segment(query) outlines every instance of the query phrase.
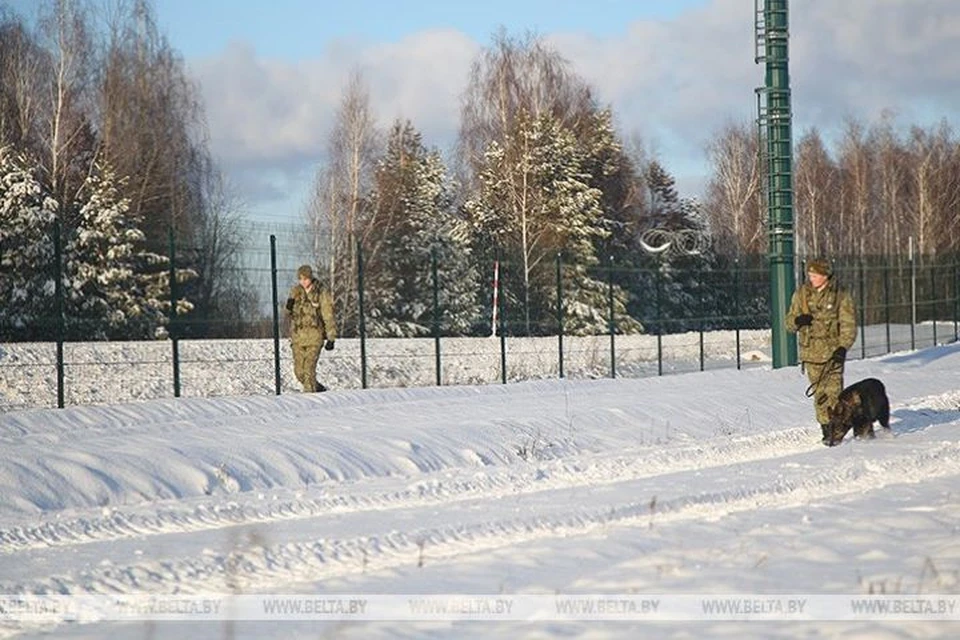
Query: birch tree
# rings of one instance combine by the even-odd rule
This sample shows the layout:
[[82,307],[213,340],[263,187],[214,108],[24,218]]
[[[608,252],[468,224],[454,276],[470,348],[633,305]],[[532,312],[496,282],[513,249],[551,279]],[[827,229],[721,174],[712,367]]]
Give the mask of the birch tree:
[[866,255],[866,245],[874,210],[873,170],[874,154],[868,141],[862,124],[854,120],[848,120],[844,128],[837,157],[838,168],[840,172],[841,186],[838,226],[836,233],[838,241],[836,246],[830,248],[834,254],[862,256]]
[[202,192],[203,174],[209,157],[206,147],[203,111],[182,59],[160,32],[147,0],[123,0],[117,3],[108,23],[104,59],[97,77],[98,87],[97,115],[104,158],[120,175],[129,176],[129,183],[124,186],[124,195],[129,198],[132,213],[141,217],[148,239],[164,243],[171,229],[181,244],[191,244],[205,209]]
[[[477,232],[502,249],[507,256],[516,256],[520,290],[518,294],[524,310],[524,331],[533,332],[532,315],[549,307],[552,291],[548,270],[559,251],[571,266],[585,267],[596,263],[593,240],[606,232],[597,224],[602,213],[600,191],[589,184],[589,174],[586,170],[586,156],[572,133],[547,113],[537,117],[521,112],[516,119],[515,129],[507,138],[505,148],[494,141],[489,144],[480,176],[480,192],[466,203],[466,209]],[[580,316],[585,317],[591,314],[581,310]]]
[[708,183],[705,210],[714,233],[714,245],[718,251],[732,255],[762,252],[766,250],[766,214],[763,201],[763,169],[761,165],[757,132],[747,125],[730,123],[716,133],[706,149],[713,173]]
[[[501,30],[475,60],[463,99],[458,152],[458,170],[465,191],[465,207],[475,233],[475,243],[480,259],[492,260],[496,252],[509,263],[506,294],[523,309],[523,331],[535,331],[535,316],[548,311],[552,278],[548,269],[561,251],[567,264],[585,271],[597,263],[597,252],[630,245],[629,224],[638,209],[637,191],[624,153],[614,135],[611,112],[598,107],[587,84],[571,70],[568,63],[539,37],[513,38]],[[577,291],[588,292],[596,284],[582,274]],[[581,316],[586,318],[597,301],[582,301]],[[566,215],[568,227],[557,226],[557,218]],[[618,305],[623,294],[618,287]]]
[[589,87],[571,71],[567,62],[541,38],[531,35],[519,38],[510,36],[505,30],[499,30],[489,47],[484,48],[472,65],[462,103],[459,140],[460,179],[472,190],[486,161],[486,155],[491,142],[503,147],[515,130],[516,120],[521,114],[534,120],[547,113],[564,127],[573,130],[595,107]]
[[42,115],[41,141],[43,148],[40,155],[52,193],[61,205],[74,200],[92,159],[93,144],[91,123],[88,117],[92,91],[93,59],[93,43],[90,33],[91,28],[85,3],[74,0],[55,0],[44,7],[40,22],[40,29],[50,61],[50,75],[46,87],[49,93]]
[[314,260],[324,266],[325,277],[334,297],[341,329],[355,330],[357,319],[357,246],[369,226],[378,224],[373,218],[370,195],[374,182],[374,172],[382,139],[373,117],[368,89],[361,73],[354,70],[346,84],[328,141],[325,157],[317,171],[311,196],[305,214],[308,231],[308,245],[305,249],[311,252]]
[[834,229],[831,221],[838,214],[836,204],[839,199],[838,170],[825,146],[818,130],[812,129],[802,135],[796,147],[796,166],[794,184],[795,225],[798,244],[802,252],[811,256],[831,255],[838,247]]
[[937,126],[928,128],[916,126],[911,129],[909,147],[912,159],[911,184],[912,197],[907,209],[911,215],[917,249],[922,256],[935,256],[950,246],[945,240],[956,235],[956,231],[948,227],[956,219],[960,198],[958,194],[958,153],[951,129],[944,121]]
[[0,10],[0,146],[11,145],[24,151],[39,147],[44,100],[46,94],[45,81],[50,75],[49,60],[22,18]]

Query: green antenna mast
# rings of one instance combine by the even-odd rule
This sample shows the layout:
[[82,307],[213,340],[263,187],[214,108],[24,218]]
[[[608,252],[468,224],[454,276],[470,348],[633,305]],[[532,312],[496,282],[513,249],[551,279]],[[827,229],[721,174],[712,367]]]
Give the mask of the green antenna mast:
[[755,63],[765,63],[765,85],[757,90],[758,106],[758,122],[761,136],[760,145],[765,148],[767,177],[766,196],[768,211],[770,291],[772,333],[771,337],[773,368],[797,364],[797,349],[794,337],[786,332],[784,324],[786,311],[795,288],[792,153],[792,122],[788,48],[788,0],[755,0],[756,35],[755,46]]

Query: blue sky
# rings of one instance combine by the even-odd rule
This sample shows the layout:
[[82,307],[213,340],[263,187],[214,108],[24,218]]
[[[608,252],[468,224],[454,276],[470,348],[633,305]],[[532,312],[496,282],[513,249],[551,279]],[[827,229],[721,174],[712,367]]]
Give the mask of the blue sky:
[[[471,59],[501,26],[516,35],[531,31],[550,38],[565,33],[577,43],[586,38],[594,42],[629,39],[631,28],[638,24],[669,24],[690,11],[706,7],[711,0],[489,0],[484,2],[356,0],[352,2],[277,0],[270,2],[232,2],[225,0],[153,0],[159,26],[197,74],[205,91],[214,146],[242,188],[255,216],[275,218],[295,217],[303,207],[310,181],[322,157],[323,134],[337,105],[338,91],[350,69],[359,68],[369,75],[373,100],[385,104],[379,115],[384,125],[397,116],[410,117],[425,134],[428,143],[448,150],[454,142],[457,97],[464,85]],[[303,89],[314,96],[311,107],[299,110],[316,112],[309,122],[288,118],[282,123],[276,105],[298,100],[302,87],[279,86],[275,76],[312,75],[309,84],[326,83],[325,90]],[[701,162],[678,156],[673,161],[681,185],[703,183]],[[669,129],[647,130],[646,138],[654,147],[670,149],[682,141]],[[399,86],[393,93],[417,94],[446,106],[423,106],[415,98],[384,95],[387,86]],[[235,84],[252,82],[258,85],[245,91],[258,94],[241,108],[245,95],[236,95]],[[296,139],[266,141],[276,129],[296,129]],[[432,70],[432,61],[446,53],[453,49],[447,69]],[[752,23],[752,4],[743,15],[744,26]],[[744,60],[748,58],[749,31],[744,37]],[[419,47],[432,47],[431,53],[409,53]],[[251,109],[261,115],[258,123],[249,116]],[[625,118],[625,130],[637,128]],[[744,103],[748,111],[753,100],[749,95]],[[437,38],[424,35],[432,32],[444,32]],[[435,78],[433,83],[423,81],[423,75]],[[272,123],[254,133],[266,120]],[[254,104],[269,100],[272,106]],[[601,93],[601,101],[613,101]]]
[[[681,195],[702,196],[711,172],[706,146],[727,123],[755,125],[755,88],[763,83],[763,68],[754,63],[754,3],[750,0],[370,0],[152,0],[161,30],[183,57],[204,104],[211,150],[252,217],[296,223],[307,204],[313,179],[324,160],[329,134],[347,77],[359,69],[367,85],[376,122],[384,130],[397,118],[411,119],[429,145],[448,152],[455,141],[459,123],[459,107],[473,61],[501,25],[514,36],[533,30],[568,61],[570,69],[590,85],[599,103],[612,109],[616,126],[624,140],[637,140],[675,176]],[[795,0],[790,5],[790,69],[796,139],[814,125],[829,139],[839,135],[849,118],[869,125],[885,113],[896,113],[895,126],[928,125],[944,118],[960,124],[960,0]],[[6,0],[17,12],[33,14],[39,0]]]
[[335,40],[360,40],[371,42],[390,42],[420,31],[437,28],[455,28],[481,43],[502,24],[515,33],[529,29],[542,33],[562,31],[584,31],[601,37],[625,32],[631,22],[642,19],[669,20],[691,7],[706,5],[706,0],[390,0],[317,1],[313,0],[234,1],[226,0],[154,0],[158,18],[173,44],[187,56],[207,56],[215,54],[234,40],[252,44],[261,55],[292,60],[319,55]]

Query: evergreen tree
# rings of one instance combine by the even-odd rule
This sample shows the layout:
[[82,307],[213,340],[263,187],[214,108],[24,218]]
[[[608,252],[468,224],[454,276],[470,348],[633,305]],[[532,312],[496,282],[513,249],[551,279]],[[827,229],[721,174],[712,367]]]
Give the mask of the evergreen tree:
[[[621,333],[634,333],[642,331],[643,327],[632,316],[630,308],[631,293],[637,285],[636,271],[641,265],[642,252],[637,231],[643,213],[642,178],[638,176],[615,131],[612,114],[609,109],[592,112],[580,128],[579,135],[586,154],[586,165],[590,178],[590,184],[600,190],[602,214],[598,224],[605,233],[594,236],[594,253],[599,263],[597,267],[588,270],[597,280],[579,285],[594,290],[594,311],[604,309],[603,316],[590,323],[597,331],[600,325],[609,321],[609,281],[613,281],[613,301],[616,330]],[[597,285],[600,280],[605,284],[598,290]]]
[[636,307],[639,318],[649,329],[672,333],[728,327],[729,318],[739,314],[733,306],[736,299],[734,264],[717,254],[710,240],[710,230],[703,207],[697,199],[678,197],[675,204],[670,207],[672,226],[663,237],[670,238],[670,245],[661,252],[650,254],[648,265],[639,281],[646,292],[644,302]]
[[[672,187],[673,177],[663,173],[668,180],[660,184],[666,197],[660,201],[659,214],[663,223],[673,234],[673,243],[679,245],[668,250],[661,264],[661,319],[669,332],[691,331],[698,329],[708,303],[704,296],[712,295],[703,284],[708,279],[705,271],[709,269],[709,256],[698,240],[706,230],[702,228],[696,201],[678,197]],[[668,199],[672,193],[673,200]]]
[[594,278],[590,271],[597,263],[595,240],[610,233],[602,227],[602,191],[592,184],[596,160],[574,134],[548,113],[533,117],[521,113],[504,146],[492,141],[487,147],[479,178],[479,192],[464,205],[482,243],[499,248],[517,277],[503,279],[506,299],[524,309],[523,330],[527,333],[555,331],[556,284],[553,269],[557,254],[563,255],[564,278],[570,285],[564,295],[568,327],[571,331],[583,333],[605,330],[608,305],[605,285]]
[[374,198],[377,223],[370,232],[377,235],[378,255],[366,288],[371,303],[367,327],[372,335],[408,336],[431,334],[434,315],[432,259],[436,254],[441,331],[455,335],[469,333],[479,319],[478,276],[473,261],[467,224],[454,212],[452,188],[444,165],[438,153],[425,148],[420,134],[411,123],[397,121],[390,132],[385,153],[378,165]]
[[0,273],[0,336],[5,340],[51,339],[56,331],[54,296],[54,252],[53,231],[58,204],[49,194],[25,157],[16,152],[10,147],[0,147]]
[[686,228],[683,221],[684,213],[680,198],[675,186],[675,179],[657,160],[650,162],[646,172],[646,179],[650,197],[650,206],[651,226],[673,231]]
[[130,208],[130,200],[119,193],[122,183],[111,169],[95,163],[81,190],[79,201],[74,203],[76,227],[66,247],[65,281],[68,316],[74,335],[88,339],[118,339],[150,336],[164,321],[164,310],[169,308],[169,290],[163,283],[170,278],[162,271],[168,259],[145,249],[141,220]]
[[630,308],[649,330],[671,333],[710,328],[723,321],[732,292],[730,279],[717,271],[719,262],[710,242],[710,232],[703,207],[697,200],[679,196],[674,177],[658,161],[651,161],[644,174],[650,199],[647,233],[658,230],[655,242],[640,242],[646,256],[646,267],[637,279],[637,295]]

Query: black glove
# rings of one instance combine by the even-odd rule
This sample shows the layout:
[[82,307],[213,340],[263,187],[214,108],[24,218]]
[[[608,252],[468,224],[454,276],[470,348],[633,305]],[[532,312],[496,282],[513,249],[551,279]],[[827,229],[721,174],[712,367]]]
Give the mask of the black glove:
[[324,349],[329,351],[334,349],[334,340],[326,340],[324,345]]
[[286,308],[288,312],[292,313],[294,308],[295,302],[294,298],[291,297],[287,299],[286,304]]
[[795,319],[795,324],[797,328],[805,326],[810,326],[813,320],[813,316],[808,313],[798,315]]
[[835,363],[842,364],[845,360],[847,349],[841,346],[836,349],[833,353],[831,357],[831,361]]

